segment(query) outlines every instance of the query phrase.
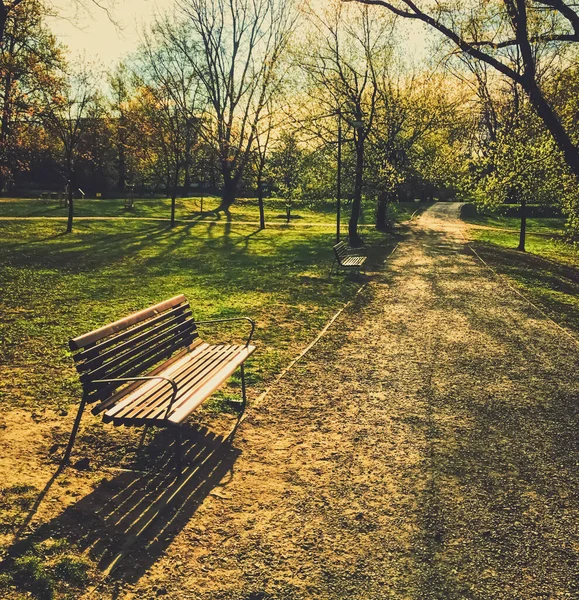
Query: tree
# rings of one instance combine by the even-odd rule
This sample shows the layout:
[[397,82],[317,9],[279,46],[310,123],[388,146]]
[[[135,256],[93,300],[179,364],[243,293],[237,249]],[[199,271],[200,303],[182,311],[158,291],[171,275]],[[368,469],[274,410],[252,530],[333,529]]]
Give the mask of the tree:
[[[494,0],[487,2],[459,2],[448,5],[444,3],[414,0],[355,0],[362,3],[382,6],[398,16],[422,22],[433,28],[452,42],[459,51],[487,64],[500,73],[520,85],[527,95],[531,104],[558,146],[570,170],[579,178],[579,147],[542,89],[537,62],[541,48],[549,47],[561,53],[579,41],[579,14],[574,3],[557,0]],[[520,53],[522,67],[520,72],[512,68],[505,58],[513,47]]]
[[24,170],[27,162],[27,149],[23,137],[27,125],[33,122],[42,105],[43,92],[53,90],[58,81],[57,70],[64,65],[62,49],[57,45],[54,38],[46,29],[43,22],[43,10],[41,4],[34,0],[30,0],[10,11],[6,24],[4,37],[6,42],[0,47],[0,192],[11,178],[15,169]]
[[376,229],[383,230],[388,229],[388,206],[404,194],[405,189],[414,197],[417,187],[427,187],[443,186],[457,176],[455,171],[451,177],[443,177],[442,160],[448,153],[447,148],[451,143],[452,131],[461,121],[460,105],[463,99],[451,97],[443,80],[437,74],[409,72],[407,68],[394,63],[391,69],[384,69],[378,82],[375,123],[368,140],[367,188],[377,196]]
[[72,232],[74,211],[73,204],[73,190],[75,186],[75,162],[78,157],[82,139],[90,128],[89,110],[94,107],[96,96],[96,83],[94,75],[84,63],[77,70],[62,73],[61,84],[59,91],[52,94],[45,93],[44,109],[41,115],[46,129],[61,142],[61,157],[64,177],[67,183],[68,201],[68,214],[67,233]]
[[[14,11],[21,7],[33,2],[39,4],[34,0],[0,0],[0,50],[4,44],[4,36],[8,20]],[[87,0],[86,3],[81,0],[71,0],[71,3],[75,4],[79,7],[86,7],[91,4],[107,12],[108,16],[113,20],[111,10],[114,0],[111,0],[107,3],[100,0]],[[48,2],[43,5],[43,14],[53,13],[55,8],[51,6],[52,2]]]
[[361,207],[364,170],[365,144],[373,126],[378,94],[378,77],[388,59],[390,48],[388,40],[391,24],[367,8],[347,8],[337,0],[320,10],[310,9],[310,19],[313,26],[313,33],[304,52],[302,63],[309,77],[311,93],[318,105],[330,113],[337,113],[352,133],[355,152],[355,172],[354,193],[349,224],[349,243],[354,246],[362,245],[363,241],[358,232],[358,223]]
[[265,229],[265,223],[264,200],[263,196],[264,176],[273,127],[273,113],[270,106],[266,113],[266,118],[262,119],[256,128],[255,143],[255,158],[254,163],[256,174],[256,179],[258,198],[258,204],[260,224],[260,230]]
[[149,35],[146,35],[140,50],[139,64],[137,68],[140,75],[149,86],[163,90],[163,94],[172,102],[180,119],[183,162],[183,195],[188,195],[191,183],[191,172],[193,161],[193,152],[198,144],[200,129],[207,103],[199,76],[194,64],[200,60],[198,55],[199,47],[190,40],[189,31],[180,23],[175,24],[175,17],[171,18],[166,17],[155,22]]
[[188,58],[191,66],[202,84],[211,112],[203,122],[201,134],[214,145],[218,156],[223,180],[222,202],[218,210],[228,211],[235,200],[238,185],[251,159],[258,125],[263,111],[282,80],[284,73],[280,66],[283,54],[288,45],[295,21],[291,4],[269,0],[185,0],[180,4],[186,17],[186,24],[193,36],[193,45],[188,47],[175,35],[174,40]]

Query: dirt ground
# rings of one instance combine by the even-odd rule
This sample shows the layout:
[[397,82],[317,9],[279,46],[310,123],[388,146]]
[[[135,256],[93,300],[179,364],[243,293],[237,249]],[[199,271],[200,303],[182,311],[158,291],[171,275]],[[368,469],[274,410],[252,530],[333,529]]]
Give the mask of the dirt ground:
[[[190,436],[188,458],[191,465],[180,484],[173,483],[165,470],[148,476],[116,471],[65,471],[65,479],[52,486],[22,531],[45,540],[62,530],[75,532],[79,546],[105,569],[119,551],[127,553],[109,577],[82,597],[105,599],[154,598],[220,600],[300,599],[575,598],[579,596],[578,432],[579,347],[489,271],[470,253],[462,238],[457,204],[438,204],[422,215],[389,261],[306,357],[298,363],[259,405],[253,405],[232,444],[213,457],[208,454],[220,442],[208,432]],[[40,423],[23,448],[22,478],[33,478],[37,440],[48,446],[57,433]],[[19,461],[4,451],[16,444],[14,434],[1,442],[3,475]]]

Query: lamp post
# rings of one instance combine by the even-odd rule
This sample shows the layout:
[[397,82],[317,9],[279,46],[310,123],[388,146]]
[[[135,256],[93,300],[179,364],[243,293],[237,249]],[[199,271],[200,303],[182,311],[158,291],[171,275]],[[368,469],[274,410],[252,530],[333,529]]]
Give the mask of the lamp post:
[[[337,174],[336,197],[336,243],[340,243],[341,209],[341,192],[342,140],[342,123],[343,117],[341,107],[339,107],[336,112],[338,119],[337,162]],[[365,123],[361,120],[348,121],[346,118],[346,121],[353,129],[358,130],[363,128]]]
[[337,156],[337,177],[336,200],[337,204],[336,213],[337,214],[336,221],[336,243],[340,242],[341,209],[341,164],[342,142],[342,117],[341,108],[338,108],[337,112],[338,118],[338,133]]

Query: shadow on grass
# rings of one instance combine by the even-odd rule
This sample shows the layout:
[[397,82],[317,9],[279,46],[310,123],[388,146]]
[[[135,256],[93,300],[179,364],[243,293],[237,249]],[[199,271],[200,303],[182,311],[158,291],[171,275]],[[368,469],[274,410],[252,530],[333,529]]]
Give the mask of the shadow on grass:
[[573,268],[533,254],[525,253],[484,242],[473,242],[472,246],[486,262],[500,273],[509,276],[522,286],[522,291],[530,296],[532,300],[538,303],[558,322],[564,322],[573,327],[574,331],[579,331],[579,304],[576,300],[579,296],[579,271]]
[[[135,582],[155,563],[194,514],[201,503],[232,469],[239,453],[231,443],[203,428],[193,429],[184,432],[182,443],[184,468],[180,477],[176,479],[172,435],[163,429],[148,448],[147,465],[153,457],[155,464],[151,472],[126,471],[110,479],[103,479],[94,491],[66,509],[56,518],[39,526],[32,534],[16,541],[8,550],[8,559],[4,561],[3,570],[9,571],[14,560],[42,546],[43,542],[63,539],[78,552],[84,553],[96,564],[101,572],[112,572],[113,577],[123,581]],[[35,502],[32,511],[37,510],[39,502]],[[45,489],[40,496],[41,501],[47,493]]]

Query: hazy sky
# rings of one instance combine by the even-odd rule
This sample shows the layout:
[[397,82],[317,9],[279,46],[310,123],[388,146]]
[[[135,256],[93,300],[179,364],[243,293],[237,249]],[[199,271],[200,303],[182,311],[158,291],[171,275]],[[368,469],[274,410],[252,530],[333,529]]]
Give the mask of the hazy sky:
[[68,45],[73,55],[84,54],[91,60],[100,60],[106,68],[119,61],[122,56],[136,48],[142,28],[152,22],[156,13],[163,11],[172,6],[174,0],[122,0],[117,2],[112,13],[119,26],[115,26],[108,17],[106,12],[95,7],[91,7],[90,13],[82,12],[75,15],[71,4],[65,0],[61,0],[55,3],[61,5],[61,11],[63,15],[71,15],[71,22],[61,19],[50,19],[50,26],[60,42]]
[[[100,62],[106,68],[113,66],[127,53],[136,49],[142,29],[154,20],[155,15],[170,9],[176,0],[117,0],[114,4],[113,16],[119,27],[112,23],[105,12],[92,5],[90,12],[82,12],[74,15],[74,7],[79,5],[72,0],[54,0],[54,3],[61,6],[61,13],[71,17],[70,21],[62,19],[50,19],[50,27],[61,42],[69,47],[73,56],[84,55],[88,60]],[[426,56],[426,35],[423,26],[401,19],[398,26],[400,31],[406,31],[405,54],[419,61]],[[91,6],[90,0],[86,0],[86,5]]]

